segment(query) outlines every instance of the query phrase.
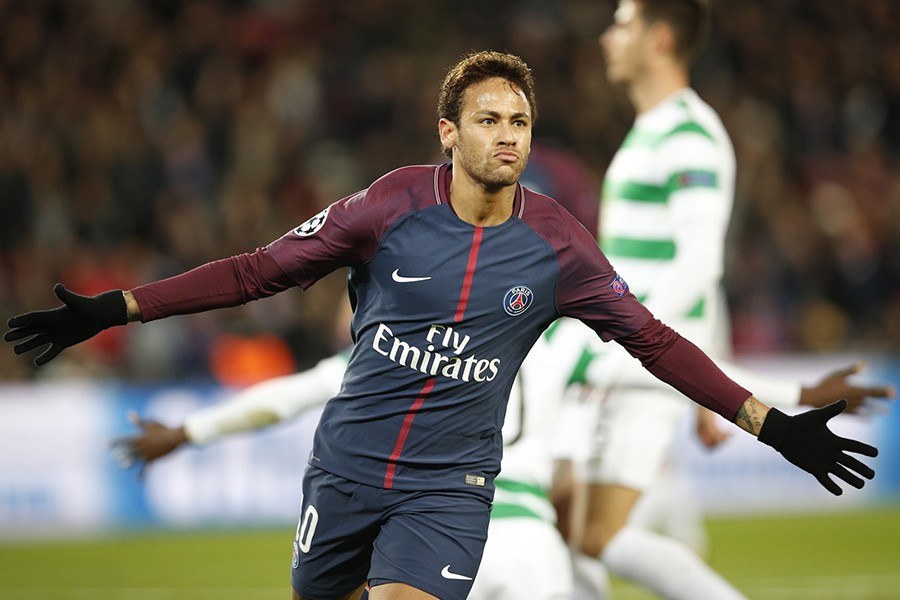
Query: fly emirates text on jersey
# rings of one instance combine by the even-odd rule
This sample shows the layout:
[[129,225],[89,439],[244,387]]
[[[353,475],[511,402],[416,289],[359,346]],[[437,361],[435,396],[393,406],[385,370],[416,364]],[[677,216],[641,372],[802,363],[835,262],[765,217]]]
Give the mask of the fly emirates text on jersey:
[[[423,350],[395,336],[387,325],[380,323],[373,341],[373,349],[380,354],[405,367],[433,376],[440,375],[452,379],[467,382],[490,382],[497,376],[500,358],[488,359],[477,358],[474,354],[464,357],[462,353],[470,340],[470,336],[462,335],[450,326],[440,325],[432,325],[426,335],[427,349]],[[441,354],[438,348],[452,351],[452,355]]]

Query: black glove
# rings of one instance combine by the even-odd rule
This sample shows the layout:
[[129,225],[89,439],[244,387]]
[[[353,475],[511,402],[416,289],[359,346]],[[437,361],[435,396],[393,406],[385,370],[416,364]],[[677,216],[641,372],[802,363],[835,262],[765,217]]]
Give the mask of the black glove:
[[14,346],[15,354],[22,354],[48,344],[51,345],[33,360],[37,367],[47,363],[68,347],[88,339],[107,328],[127,324],[127,308],[122,290],[113,290],[94,296],[83,296],[70,291],[58,282],[54,287],[54,293],[65,304],[54,309],[30,312],[10,318],[7,324],[11,329],[4,334],[4,340],[8,342],[24,340]]
[[846,452],[851,452],[873,457],[879,453],[876,448],[856,440],[839,437],[828,429],[826,422],[846,409],[847,401],[843,399],[826,406],[793,416],[789,416],[776,409],[770,409],[758,436],[759,441],[771,446],[783,455],[789,462],[810,473],[829,491],[835,495],[842,495],[842,489],[830,478],[831,473],[859,490],[865,482],[853,472],[871,480],[876,472]]

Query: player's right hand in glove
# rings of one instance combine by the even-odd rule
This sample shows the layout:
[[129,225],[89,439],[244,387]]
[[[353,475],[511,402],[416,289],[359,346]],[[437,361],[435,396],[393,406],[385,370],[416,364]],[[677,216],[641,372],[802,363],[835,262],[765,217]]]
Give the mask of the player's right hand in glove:
[[45,346],[50,345],[33,360],[37,367],[45,364],[57,356],[66,348],[86,340],[107,328],[127,324],[127,308],[122,290],[113,290],[94,296],[83,296],[72,292],[59,282],[54,288],[55,295],[63,302],[63,306],[48,310],[34,311],[15,316],[8,320],[9,331],[5,333],[4,340],[8,342],[19,342],[13,347],[17,355]]
[[859,489],[866,483],[857,474],[867,479],[873,479],[875,471],[848,453],[850,452],[872,457],[878,456],[877,448],[859,441],[838,436],[828,429],[827,421],[847,409],[847,401],[842,399],[827,406],[796,415],[789,416],[774,408],[769,410],[758,436],[759,441],[771,446],[785,457],[788,461],[813,475],[823,487],[835,495],[842,495],[842,490],[831,477],[832,475]]

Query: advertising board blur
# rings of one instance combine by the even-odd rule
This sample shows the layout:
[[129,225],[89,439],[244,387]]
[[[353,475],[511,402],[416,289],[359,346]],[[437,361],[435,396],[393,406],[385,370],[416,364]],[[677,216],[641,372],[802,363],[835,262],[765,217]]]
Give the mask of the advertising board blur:
[[[0,386],[0,529],[5,537],[62,536],[108,529],[136,527],[233,527],[284,524],[293,526],[300,504],[300,484],[319,411],[310,411],[294,421],[277,425],[260,432],[240,434],[206,447],[188,447],[140,472],[137,468],[122,470],[109,454],[109,441],[136,432],[126,417],[129,411],[172,425],[180,424],[187,413],[226,398],[232,390],[210,385],[141,387],[83,382],[55,382]],[[879,475],[862,491],[849,489],[839,499],[822,490],[813,478],[790,465],[770,449],[735,428],[724,446],[710,452],[699,446],[688,423],[682,427],[671,459],[671,471],[710,514],[850,509],[881,502],[900,502],[900,409],[893,405],[886,414],[863,417],[842,415],[830,422],[834,432],[876,444],[882,453],[873,463]],[[765,357],[740,361],[743,365],[765,373],[812,382],[830,370],[852,363],[852,358]],[[868,368],[858,380],[900,383],[900,361],[870,359]]]

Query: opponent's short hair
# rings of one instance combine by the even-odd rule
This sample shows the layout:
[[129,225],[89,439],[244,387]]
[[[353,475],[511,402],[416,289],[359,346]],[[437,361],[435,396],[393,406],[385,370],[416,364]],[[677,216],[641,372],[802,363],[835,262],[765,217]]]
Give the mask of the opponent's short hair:
[[688,62],[693,61],[700,53],[708,41],[710,25],[710,15],[711,9],[709,0],[634,0],[640,6],[643,19],[647,24],[662,22],[668,24],[672,29],[675,41],[675,52],[676,56]]
[[519,57],[512,54],[493,51],[480,51],[468,54],[449,70],[442,84],[438,104],[438,117],[459,124],[464,92],[471,86],[487,79],[498,77],[507,80],[523,91],[530,106],[532,122],[537,119],[537,109],[533,76],[530,67]]

